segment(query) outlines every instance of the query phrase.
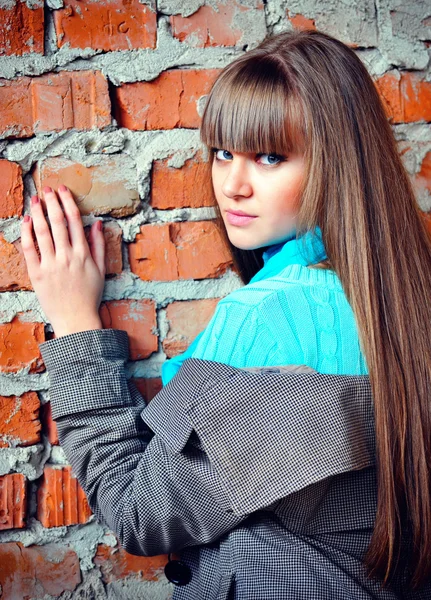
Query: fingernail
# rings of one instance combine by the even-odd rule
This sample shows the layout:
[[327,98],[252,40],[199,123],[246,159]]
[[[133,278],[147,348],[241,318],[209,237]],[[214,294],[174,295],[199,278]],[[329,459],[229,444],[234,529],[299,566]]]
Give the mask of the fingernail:
[[61,184],[58,189],[63,192],[67,191],[68,188],[65,185]]
[[24,222],[28,222],[30,220],[30,216],[29,215],[25,215],[24,218]]
[[32,204],[34,205],[38,203],[39,201],[39,200],[38,196],[32,196],[31,199]]
[[43,191],[46,193],[52,192],[53,191],[51,187],[46,186],[46,187],[43,188]]
[[103,225],[102,221],[100,219],[97,224],[98,230],[101,231],[102,231]]

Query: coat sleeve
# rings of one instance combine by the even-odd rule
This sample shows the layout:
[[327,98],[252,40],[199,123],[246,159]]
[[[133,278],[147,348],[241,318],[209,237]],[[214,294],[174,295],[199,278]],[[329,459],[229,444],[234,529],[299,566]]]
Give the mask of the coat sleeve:
[[[185,547],[213,542],[246,518],[232,514],[225,491],[206,454],[196,445],[189,444],[183,452],[176,453],[144,423],[141,414],[147,405],[134,384],[126,378],[125,365],[129,355],[127,331],[112,329],[78,332],[43,342],[39,346],[50,380],[50,398],[53,418],[57,424],[59,441],[97,519],[106,524],[117,536],[123,548],[132,554],[149,556],[178,551]],[[187,380],[177,376],[164,389],[171,402],[182,397],[196,395],[203,379]],[[189,435],[189,422],[183,417],[171,431],[171,444],[182,443],[185,434]],[[161,413],[159,425],[163,428],[166,414]]]
[[50,379],[50,396],[53,418],[57,423],[60,442],[95,515],[115,532],[122,546],[132,554],[153,555],[180,550],[184,547],[214,542],[257,510],[272,510],[280,499],[311,484],[346,471],[365,468],[373,464],[373,410],[368,376],[330,375],[319,373],[304,365],[292,365],[243,369],[217,362],[193,358],[186,359],[178,372],[147,405],[134,385],[126,379],[125,364],[128,358],[128,333],[122,330],[106,329],[74,333],[39,344]]

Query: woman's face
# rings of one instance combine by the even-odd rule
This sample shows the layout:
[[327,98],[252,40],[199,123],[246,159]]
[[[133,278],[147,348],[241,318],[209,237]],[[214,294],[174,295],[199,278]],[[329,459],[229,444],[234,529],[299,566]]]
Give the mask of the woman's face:
[[[299,205],[299,193],[305,169],[303,155],[295,154],[284,156],[272,154],[238,153],[223,149],[213,149],[212,179],[215,196],[222,215],[229,239],[234,246],[241,249],[250,250],[285,241],[295,226],[295,218]],[[244,212],[252,218],[234,216],[231,212]]]

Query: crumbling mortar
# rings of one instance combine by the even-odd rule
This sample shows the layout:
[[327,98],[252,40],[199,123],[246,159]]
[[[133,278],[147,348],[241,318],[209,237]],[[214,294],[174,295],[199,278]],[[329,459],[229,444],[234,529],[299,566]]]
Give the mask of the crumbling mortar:
[[109,80],[115,85],[140,81],[150,81],[159,76],[161,72],[174,67],[180,67],[187,65],[197,68],[219,68],[225,66],[236,56],[242,52],[233,47],[222,47],[198,48],[190,47],[171,36],[169,31],[170,25],[167,17],[159,19],[157,30],[157,49],[148,49],[105,51],[88,48],[83,49],[71,48],[68,43],[54,50],[52,54],[45,56],[33,53],[16,56],[0,56],[0,77],[8,79],[14,79],[21,76],[36,76],[51,72],[99,70]]

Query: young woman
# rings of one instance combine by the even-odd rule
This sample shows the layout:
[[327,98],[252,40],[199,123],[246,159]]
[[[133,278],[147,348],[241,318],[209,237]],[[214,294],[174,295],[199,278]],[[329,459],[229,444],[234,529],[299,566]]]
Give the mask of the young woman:
[[[177,412],[181,398],[192,398],[180,376],[187,358],[206,366],[209,376],[202,388],[193,370],[187,372],[193,393],[212,385],[213,398],[226,398],[220,391],[227,380],[238,381],[238,369],[282,365],[305,365],[319,373],[296,375],[308,388],[304,399],[298,385],[289,391],[305,411],[305,400],[321,396],[322,417],[342,397],[339,381],[370,383],[374,399],[376,498],[375,526],[368,531],[358,517],[354,541],[346,536],[354,519],[352,507],[344,534],[344,554],[353,556],[365,539],[368,550],[362,558],[370,573],[386,584],[398,569],[408,535],[412,588],[422,588],[420,598],[431,598],[431,488],[430,484],[431,418],[427,391],[431,384],[431,308],[426,298],[431,284],[431,242],[376,87],[354,50],[323,32],[294,30],[270,37],[223,69],[208,96],[201,127],[201,138],[211,155],[208,162],[221,229],[245,285],[219,301],[213,319],[182,355],[165,362],[162,373],[164,387],[159,396],[169,403],[176,420],[166,415],[165,431],[150,414],[158,405],[154,398],[143,418],[165,442],[172,427],[182,425],[190,435],[186,419]],[[42,260],[36,255],[30,222],[24,222],[22,232],[23,250],[35,291],[57,337],[39,345],[51,379],[51,401],[67,454],[97,516],[113,526],[114,500],[96,498],[107,462],[94,467],[98,474],[88,481],[88,460],[95,448],[76,458],[87,428],[90,432],[90,408],[111,410],[110,400],[97,401],[97,384],[94,377],[80,389],[74,392],[79,376],[60,366],[78,352],[80,367],[100,375],[102,381],[136,411],[143,408],[120,379],[110,382],[108,364],[116,374],[120,357],[113,350],[114,339],[125,351],[125,332],[103,330],[97,313],[104,285],[104,250],[102,234],[94,227],[87,248],[78,210],[69,191],[58,190],[68,222],[70,241],[55,192],[45,191],[55,248],[40,203],[31,207]],[[348,588],[341,585],[342,569],[338,568],[339,586],[332,587],[319,576],[311,587],[307,582],[318,569],[319,557],[314,564],[304,559],[294,592],[280,585],[236,598],[400,598],[401,591],[378,595],[377,589],[351,583],[360,575],[351,575]],[[211,542],[240,523],[234,519],[210,535],[185,534],[187,494],[183,485],[170,532],[177,530],[178,548]],[[187,453],[189,472],[211,473],[206,485],[213,499],[224,491],[208,462],[202,467]],[[131,465],[122,460],[122,478],[148,467],[150,444],[138,443],[142,456]],[[128,548],[138,553],[176,548],[170,545],[130,542]],[[240,376],[245,398],[250,392],[247,381],[258,387],[262,404],[265,377],[249,379]],[[354,494],[337,497],[333,506],[354,506]],[[140,493],[153,483],[161,498],[163,488],[153,471]],[[134,522],[132,533],[120,525],[122,539],[139,538]],[[286,396],[271,386],[264,389],[281,403]],[[67,417],[67,406],[79,391],[72,418]],[[372,490],[372,478],[355,489]],[[96,424],[87,438],[96,446]],[[343,447],[347,454],[357,452],[355,443]],[[178,439],[172,443],[176,453],[185,447]],[[73,429],[79,428],[81,437],[72,443]],[[221,513],[212,513],[213,523],[222,521]],[[111,462],[110,482],[118,471]],[[137,413],[129,417],[128,436]],[[228,374],[214,364],[230,365]],[[201,500],[202,516],[210,504]],[[174,477],[175,469],[169,461],[168,474]],[[189,478],[187,488],[199,485]]]

